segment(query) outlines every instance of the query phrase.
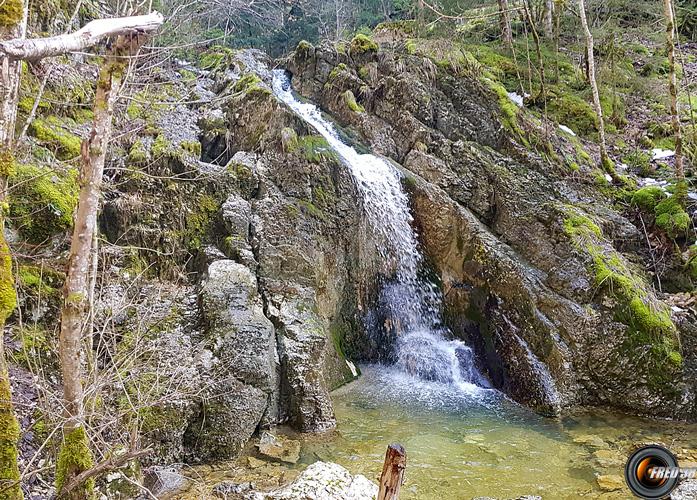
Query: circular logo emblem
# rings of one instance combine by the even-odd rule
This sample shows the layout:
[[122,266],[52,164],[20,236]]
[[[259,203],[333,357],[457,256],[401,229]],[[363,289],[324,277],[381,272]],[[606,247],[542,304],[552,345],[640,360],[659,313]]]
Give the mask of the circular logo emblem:
[[641,447],[631,455],[626,465],[625,472],[625,479],[630,489],[636,496],[646,499],[662,499],[668,496],[677,486],[680,480],[680,471],[677,460],[669,450],[657,445]]

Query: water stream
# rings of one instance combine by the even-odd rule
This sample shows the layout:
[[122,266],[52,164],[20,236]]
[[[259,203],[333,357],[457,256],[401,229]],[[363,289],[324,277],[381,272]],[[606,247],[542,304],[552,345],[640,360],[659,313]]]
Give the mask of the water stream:
[[330,146],[339,156],[354,178],[363,199],[363,205],[381,261],[382,271],[395,276],[382,290],[382,303],[391,328],[397,332],[395,349],[396,365],[404,371],[424,379],[452,384],[466,391],[472,391],[472,385],[488,385],[475,367],[472,350],[461,341],[453,339],[441,319],[442,300],[438,287],[418,276],[423,263],[409,208],[408,198],[402,187],[400,171],[386,159],[370,154],[362,154],[341,139],[333,124],[324,118],[317,106],[300,100],[293,94],[288,76],[284,70],[276,70],[274,74],[273,88],[275,95],[325,138]]

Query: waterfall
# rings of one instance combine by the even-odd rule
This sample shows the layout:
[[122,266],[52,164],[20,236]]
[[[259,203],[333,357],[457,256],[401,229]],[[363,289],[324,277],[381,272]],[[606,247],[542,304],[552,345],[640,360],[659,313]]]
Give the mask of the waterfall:
[[397,368],[421,378],[464,387],[474,384],[489,386],[474,366],[472,350],[461,341],[446,339],[450,334],[441,322],[442,296],[435,285],[420,278],[419,273],[423,258],[418,248],[418,241],[412,225],[407,196],[402,187],[400,171],[387,160],[371,154],[362,154],[342,141],[332,123],[328,122],[315,105],[298,100],[292,92],[289,78],[284,70],[275,70],[272,88],[275,95],[321,135],[349,169],[357,184],[378,251],[386,271],[395,273],[394,279],[383,289],[383,297],[390,321],[399,331],[396,343]]

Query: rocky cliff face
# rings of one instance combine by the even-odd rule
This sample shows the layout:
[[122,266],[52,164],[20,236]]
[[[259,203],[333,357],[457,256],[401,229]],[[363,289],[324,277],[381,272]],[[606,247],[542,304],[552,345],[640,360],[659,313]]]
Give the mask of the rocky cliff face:
[[600,176],[576,140],[551,132],[519,110],[482,68],[462,68],[436,62],[411,42],[383,51],[353,43],[349,48],[301,45],[286,63],[301,94],[319,103],[343,125],[357,132],[371,148],[393,159],[403,168],[423,249],[442,284],[450,329],[476,347],[481,363],[494,385],[519,401],[548,414],[577,405],[604,405],[639,413],[688,418],[696,417],[694,374],[695,354],[690,340],[694,334],[695,313],[673,308],[654,292],[636,262],[642,262],[639,230],[611,205],[618,193],[610,186],[600,187],[590,179]]
[[[105,207],[102,224],[110,240],[142,250],[120,258],[123,268],[135,261],[150,271],[148,275],[169,281],[188,274],[195,280],[191,290],[197,300],[175,304],[171,322],[159,328],[158,336],[173,335],[189,355],[184,359],[176,354],[176,362],[187,374],[165,370],[166,385],[183,387],[176,398],[164,397],[145,413],[143,427],[147,439],[157,446],[160,460],[210,460],[234,456],[257,429],[288,422],[302,432],[326,431],[336,426],[329,391],[355,377],[354,367],[344,357],[343,342],[360,332],[359,295],[370,266],[359,265],[360,259],[371,260],[361,208],[352,180],[325,143],[272,96],[267,68],[271,64],[262,53],[241,52],[195,90],[215,104],[195,109],[179,108],[138,117],[158,128],[154,138],[132,137],[124,169],[137,166],[141,174],[135,179],[128,173],[118,179]],[[149,365],[164,364],[173,357],[171,350],[160,350]],[[127,330],[137,327],[126,317],[122,329]],[[146,301],[135,299],[142,308]]]

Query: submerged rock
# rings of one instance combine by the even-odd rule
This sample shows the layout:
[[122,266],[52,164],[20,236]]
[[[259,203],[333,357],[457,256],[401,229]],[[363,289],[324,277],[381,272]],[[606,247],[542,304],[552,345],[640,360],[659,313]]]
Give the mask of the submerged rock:
[[300,460],[301,442],[280,436],[276,436],[268,432],[262,432],[257,448],[260,454],[271,459],[293,464],[297,463]]
[[625,478],[619,475],[599,475],[596,479],[597,483],[601,490],[606,491],[613,491],[620,490],[626,488]]

